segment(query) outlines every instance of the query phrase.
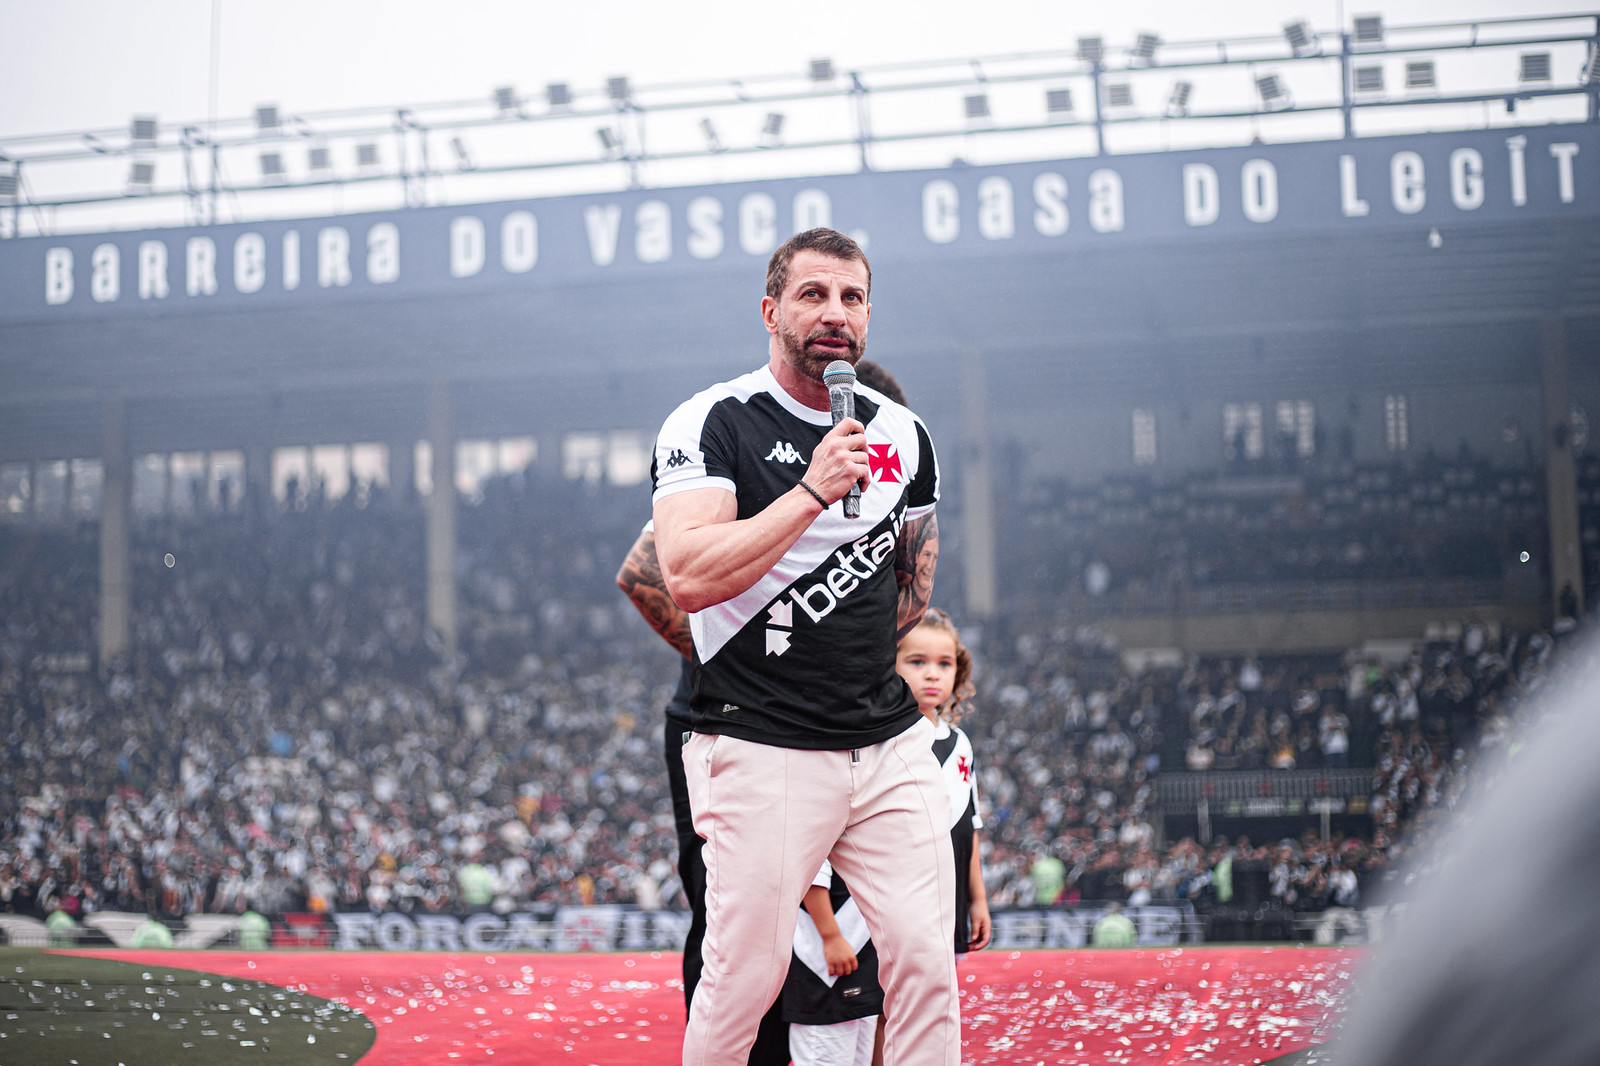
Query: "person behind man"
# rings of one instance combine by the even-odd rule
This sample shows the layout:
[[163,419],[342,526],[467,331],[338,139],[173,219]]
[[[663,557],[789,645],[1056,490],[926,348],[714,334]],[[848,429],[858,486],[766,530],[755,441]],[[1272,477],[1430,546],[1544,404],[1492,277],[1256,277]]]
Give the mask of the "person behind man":
[[[694,831],[681,750],[692,727],[690,716],[693,646],[688,615],[672,601],[661,575],[652,523],[647,523],[630,549],[616,576],[616,583],[652,629],[684,657],[677,686],[664,711],[664,758],[667,768],[678,843],[678,873],[692,915],[681,958],[686,1009],[690,1007],[702,970],[702,947],[705,931],[705,870],[702,838]],[[788,1026],[782,1017],[781,1005],[776,1001],[763,1017],[746,1066],[786,1066],[790,1060]],[[856,366],[858,382],[905,407],[907,399],[893,375],[874,361],[863,358]]]
[[[896,640],[920,620],[929,600],[937,557],[938,468],[930,439],[917,416],[873,390],[858,390],[855,415],[832,427],[823,371],[833,360],[860,361],[870,315],[870,267],[856,242],[830,229],[801,232],[773,253],[761,308],[770,343],[765,367],[691,397],[667,419],[657,439],[652,467],[657,554],[671,598],[690,615],[694,652],[693,735],[682,751],[696,830],[706,840],[707,920],[703,971],[685,1039],[685,1064],[740,1063],[788,970],[795,909],[824,859],[849,881],[879,950],[889,1021],[885,1053],[889,1065],[958,1062],[959,1028],[953,960],[954,886],[946,789],[931,749],[932,730],[894,666]],[[846,518],[841,501],[853,485],[860,487],[860,518]]]

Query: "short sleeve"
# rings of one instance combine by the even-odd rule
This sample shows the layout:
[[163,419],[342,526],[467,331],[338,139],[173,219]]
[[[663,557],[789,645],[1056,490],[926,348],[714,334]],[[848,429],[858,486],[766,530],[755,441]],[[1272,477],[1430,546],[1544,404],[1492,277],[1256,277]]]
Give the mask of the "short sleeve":
[[937,461],[930,436],[919,418],[914,423],[917,439],[918,454],[917,473],[908,487],[907,503],[909,517],[917,517],[931,509],[939,499],[939,481]]
[[656,439],[651,468],[654,501],[681,491],[713,487],[735,491],[734,471],[736,458],[730,432],[719,415],[717,404],[703,392],[686,402],[668,417]]

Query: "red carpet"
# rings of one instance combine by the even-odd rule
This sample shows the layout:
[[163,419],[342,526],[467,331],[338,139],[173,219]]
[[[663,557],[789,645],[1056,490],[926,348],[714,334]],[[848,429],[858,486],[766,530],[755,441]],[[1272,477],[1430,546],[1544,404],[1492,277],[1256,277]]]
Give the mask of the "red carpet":
[[[981,953],[962,964],[963,1064],[1128,1064],[1201,1062],[1226,1066],[1260,1063],[1330,1039],[1358,951],[1338,949],[1208,947],[1134,951],[1048,951]],[[678,955],[478,955],[436,953],[87,951],[78,954],[173,966],[291,986],[359,1009],[375,1023],[379,1038],[361,1066],[489,1061],[520,1066],[565,1062],[574,1066],[668,1066],[679,1061],[683,1015]]]

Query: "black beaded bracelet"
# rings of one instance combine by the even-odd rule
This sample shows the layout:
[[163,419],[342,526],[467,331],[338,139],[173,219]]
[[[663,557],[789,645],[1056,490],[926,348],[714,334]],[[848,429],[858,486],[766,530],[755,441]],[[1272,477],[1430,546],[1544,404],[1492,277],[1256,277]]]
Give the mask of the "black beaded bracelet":
[[822,507],[825,511],[828,505],[821,495],[811,486],[802,479],[798,483],[800,487],[804,488]]

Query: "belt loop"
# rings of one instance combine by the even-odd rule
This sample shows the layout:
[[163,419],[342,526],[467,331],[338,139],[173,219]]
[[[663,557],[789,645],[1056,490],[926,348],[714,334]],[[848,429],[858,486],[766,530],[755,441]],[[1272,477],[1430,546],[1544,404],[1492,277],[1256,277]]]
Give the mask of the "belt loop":
[[855,765],[860,763],[860,749],[852,749],[850,753],[851,757],[851,764]]

